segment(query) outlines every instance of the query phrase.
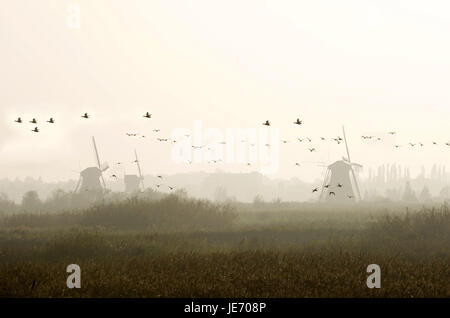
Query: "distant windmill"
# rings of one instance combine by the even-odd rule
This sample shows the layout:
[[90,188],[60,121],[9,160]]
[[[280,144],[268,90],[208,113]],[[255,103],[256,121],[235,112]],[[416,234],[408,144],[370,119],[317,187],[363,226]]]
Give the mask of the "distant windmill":
[[106,189],[106,184],[102,173],[108,169],[109,165],[105,162],[102,166],[100,159],[95,139],[96,138],[92,137],[93,144],[97,163],[97,167],[91,167],[87,168],[80,172],[80,177],[74,192],[80,191],[78,192],[93,191],[102,191]]
[[139,176],[135,175],[125,175],[124,178],[125,188],[125,192],[132,193],[138,191],[139,191],[139,186],[141,185],[143,191],[145,188],[144,183],[144,179],[143,177],[139,159],[138,158],[137,152],[135,149],[135,162],[137,165]]
[[360,169],[363,165],[351,162],[350,154],[345,132],[345,128],[343,126],[343,133],[345,145],[346,146],[347,158],[343,157],[342,160],[337,161],[328,166],[324,180],[320,197],[320,201],[343,201],[347,202],[354,199],[361,200],[360,190],[356,176],[355,169]]

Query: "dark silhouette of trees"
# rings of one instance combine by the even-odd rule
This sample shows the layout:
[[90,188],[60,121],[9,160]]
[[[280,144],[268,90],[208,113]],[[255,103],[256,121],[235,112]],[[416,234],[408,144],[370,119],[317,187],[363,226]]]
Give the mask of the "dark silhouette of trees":
[[38,193],[35,191],[28,191],[23,195],[22,202],[22,209],[26,212],[33,212],[37,211],[41,208],[42,202],[39,197]]

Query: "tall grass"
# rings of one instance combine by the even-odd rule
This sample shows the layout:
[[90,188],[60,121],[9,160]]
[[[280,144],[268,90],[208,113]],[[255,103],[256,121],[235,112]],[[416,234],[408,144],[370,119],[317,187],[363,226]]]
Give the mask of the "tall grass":
[[75,226],[92,227],[104,227],[112,229],[133,230],[166,231],[216,230],[231,226],[237,216],[233,208],[227,205],[214,204],[209,201],[185,198],[174,195],[170,195],[158,200],[151,200],[134,198],[112,203],[101,203],[81,211],[58,213],[20,213],[5,217],[0,222],[0,227],[8,228],[15,227],[46,228],[55,228]]

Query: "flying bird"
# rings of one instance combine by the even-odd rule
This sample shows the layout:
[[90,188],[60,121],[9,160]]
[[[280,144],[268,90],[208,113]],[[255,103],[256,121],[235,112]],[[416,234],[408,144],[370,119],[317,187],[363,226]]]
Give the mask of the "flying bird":
[[339,183],[338,184],[337,186],[340,188],[344,186],[343,185]]
[[153,129],[153,132],[160,132],[160,129]]
[[52,118],[50,118],[47,122],[52,124],[55,123],[54,119]]
[[293,123],[297,125],[301,125],[302,123],[302,122],[298,117],[297,120]]
[[176,187],[173,186],[168,186],[169,189],[172,190]]
[[311,152],[313,152],[317,149],[313,148],[310,148],[309,151]]
[[18,117],[17,121],[16,119],[15,122],[20,123],[22,123],[22,121],[21,117]]
[[335,192],[331,192],[333,191],[329,192],[330,197],[332,195],[336,196],[335,195]]
[[82,116],[80,117],[87,119],[89,118],[89,117],[88,113],[86,113]]
[[312,191],[313,193],[318,192],[318,188],[314,188]]
[[265,124],[264,122],[263,125],[270,126],[270,124],[269,120],[266,120]]
[[30,123],[37,124],[37,121],[34,117],[30,122]]
[[36,127],[31,131],[34,132],[38,133],[39,131],[38,127]]
[[152,115],[148,112],[146,112],[146,113],[143,117],[147,118],[151,118]]

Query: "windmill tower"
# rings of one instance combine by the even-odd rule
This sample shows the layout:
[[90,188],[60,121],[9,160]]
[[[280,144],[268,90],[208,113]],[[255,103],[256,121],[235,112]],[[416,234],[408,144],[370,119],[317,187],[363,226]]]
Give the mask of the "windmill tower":
[[337,161],[328,166],[325,176],[319,201],[321,202],[325,201],[330,202],[351,202],[356,200],[361,201],[361,195],[355,171],[362,168],[362,165],[351,162],[350,154],[345,132],[345,128],[343,126],[343,133],[345,145],[346,146],[347,158],[343,157],[342,160]]
[[77,184],[75,191],[76,192],[78,191],[82,193],[87,191],[98,192],[102,192],[106,189],[106,185],[103,176],[103,172],[109,168],[109,165],[105,162],[102,166],[100,159],[95,139],[93,136],[92,139],[97,163],[97,167],[89,167],[85,169],[80,172],[80,177]]
[[144,181],[140,164],[137,153],[136,149],[135,151],[135,162],[137,166],[139,175],[125,175],[124,178],[125,188],[125,192],[130,193],[132,193],[140,190],[140,186],[142,186],[142,190],[145,190]]

